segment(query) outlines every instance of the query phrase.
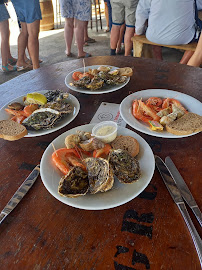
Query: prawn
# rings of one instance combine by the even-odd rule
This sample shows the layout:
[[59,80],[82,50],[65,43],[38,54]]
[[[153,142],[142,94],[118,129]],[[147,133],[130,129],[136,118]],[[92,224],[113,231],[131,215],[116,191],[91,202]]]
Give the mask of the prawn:
[[162,109],[161,106],[163,102],[163,100],[161,98],[157,97],[151,97],[146,101],[146,105],[148,106],[157,112],[158,112]]
[[187,111],[178,100],[170,98],[166,98],[163,102],[162,107],[162,109],[168,108],[169,107],[173,104],[185,113],[187,113]]
[[52,159],[57,168],[64,174],[66,175],[70,169],[74,166],[78,166],[85,170],[86,169],[85,167],[79,160],[80,157],[75,149],[60,148],[62,149],[55,150],[52,155]]
[[133,101],[132,110],[132,112],[133,116],[139,120],[143,121],[144,122],[149,123],[150,119],[151,121],[152,119],[151,117],[147,117],[143,115],[142,111],[140,109],[139,104],[137,99]]
[[160,118],[156,113],[156,111],[151,108],[145,104],[145,103],[140,100],[139,101],[139,105],[142,110],[145,114],[149,116],[155,121],[159,121],[160,119]]

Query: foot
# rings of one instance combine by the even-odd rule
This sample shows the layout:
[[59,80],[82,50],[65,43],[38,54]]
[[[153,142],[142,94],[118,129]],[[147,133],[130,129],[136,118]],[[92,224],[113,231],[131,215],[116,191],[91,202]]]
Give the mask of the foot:
[[88,37],[88,39],[84,40],[84,42],[91,43],[95,43],[97,41],[95,39]]
[[83,55],[78,55],[77,59],[78,57],[78,59],[83,58],[87,58],[92,56],[92,55],[86,52],[85,51]]
[[105,33],[110,32],[110,30],[108,26],[104,31]]
[[12,57],[8,59],[8,64],[12,65],[16,65],[17,59]]
[[17,70],[17,68],[16,67],[9,64],[5,65],[2,65],[2,71],[5,72],[12,72]]

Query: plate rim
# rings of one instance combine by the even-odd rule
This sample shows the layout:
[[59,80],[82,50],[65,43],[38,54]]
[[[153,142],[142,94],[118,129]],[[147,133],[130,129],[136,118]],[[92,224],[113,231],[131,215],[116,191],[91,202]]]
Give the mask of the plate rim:
[[[146,145],[147,145],[147,149],[149,149],[151,157],[151,162],[150,166],[151,174],[145,185],[142,186],[140,190],[136,193],[136,195],[131,198],[115,204],[110,204],[109,206],[95,207],[90,206],[86,207],[82,207],[81,205],[75,205],[74,200],[77,198],[72,198],[72,203],[70,202],[65,202],[63,201],[64,197],[58,195],[58,192],[57,194],[57,198],[52,192],[44,179],[45,178],[43,170],[44,163],[46,162],[46,157],[47,153],[56,140],[59,140],[59,137],[63,137],[69,134],[72,134],[75,130],[84,127],[91,128],[96,124],[87,124],[85,125],[81,125],[73,128],[61,134],[50,143],[47,147],[42,156],[40,164],[40,169],[41,167],[40,173],[42,182],[47,190],[54,198],[67,205],[78,209],[87,210],[104,210],[114,208],[125,204],[129,202],[135,198],[148,186],[152,179],[154,174],[155,168],[155,163],[154,154],[151,148],[147,142],[146,140],[145,140],[139,135],[135,132],[127,128],[118,126],[119,129],[123,129],[130,132],[134,134],[135,133],[136,138],[140,138],[141,141]],[[92,195],[95,196],[95,195],[96,194]],[[70,198],[65,198],[68,199]]]
[[[73,117],[72,118],[68,123],[61,125],[63,126],[59,126],[55,129],[56,128],[52,128],[55,130],[49,129],[43,131],[46,131],[42,134],[30,134],[28,129],[28,134],[23,137],[26,138],[32,138],[46,135],[55,132],[64,127],[70,123],[75,119],[78,114],[80,110],[80,104],[78,99],[73,95],[67,92],[65,93],[68,93],[70,98],[72,99],[73,103],[76,103],[76,106],[74,107],[76,110],[75,114],[71,116]],[[13,102],[17,99],[23,98],[25,96],[29,93],[32,93],[37,92],[45,93],[49,91],[55,91],[53,90],[38,90],[40,91],[35,91],[29,92],[23,95],[17,97],[13,99],[6,104],[0,108],[0,112],[4,110],[9,104]],[[3,118],[2,120],[4,120]]]
[[[70,89],[73,91],[80,93],[87,94],[101,94],[110,93],[119,90],[124,87],[129,83],[130,79],[130,77],[128,77],[126,82],[122,84],[118,85],[121,87],[116,87],[115,89],[111,89],[107,90],[106,91],[102,90],[91,91],[87,89],[83,89],[82,91],[82,87],[80,90],[80,88],[76,89],[76,87],[74,87],[70,86],[67,82],[67,78],[74,73],[74,72],[79,71],[82,69],[84,69],[84,67],[83,67],[76,69],[68,73],[65,77],[65,85]],[[92,65],[90,66],[86,66],[85,68],[97,67],[102,66],[106,66],[111,67],[115,69],[118,69],[119,67],[108,65]]]
[[[130,127],[143,133],[151,136],[170,139],[175,139],[187,137],[192,136],[200,132],[195,132],[191,134],[185,135],[175,135],[171,133],[170,133],[167,135],[163,133],[154,133],[146,132],[146,130],[142,130],[142,129],[138,127],[133,127],[135,126],[131,124],[130,120],[128,120],[126,114],[125,116],[123,107],[125,104],[125,103],[130,101],[131,97],[139,94],[140,93],[149,93],[149,91],[162,91],[162,94],[164,92],[163,91],[170,92],[176,95],[178,94],[194,100],[195,102],[200,103],[201,103],[199,100],[191,96],[181,92],[174,90],[156,88],[154,89],[146,89],[138,91],[135,92],[131,94],[124,98],[120,104],[120,112],[121,116],[123,119]],[[134,120],[138,121],[139,123],[143,125],[143,124],[134,118]],[[148,129],[149,131],[149,126]],[[163,96],[163,94],[161,95]],[[159,94],[158,96],[160,96]],[[178,99],[177,97],[176,99]],[[155,132],[154,130],[153,132]],[[152,94],[151,95],[152,97]]]

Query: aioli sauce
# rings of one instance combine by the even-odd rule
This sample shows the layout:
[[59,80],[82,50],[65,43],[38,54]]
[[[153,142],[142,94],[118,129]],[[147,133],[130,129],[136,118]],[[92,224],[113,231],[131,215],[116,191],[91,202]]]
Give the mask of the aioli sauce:
[[116,138],[117,134],[118,133],[114,132],[116,129],[116,127],[110,126],[102,126],[104,127],[100,127],[96,132],[96,136],[107,136],[101,139],[104,142],[108,143],[112,141]]

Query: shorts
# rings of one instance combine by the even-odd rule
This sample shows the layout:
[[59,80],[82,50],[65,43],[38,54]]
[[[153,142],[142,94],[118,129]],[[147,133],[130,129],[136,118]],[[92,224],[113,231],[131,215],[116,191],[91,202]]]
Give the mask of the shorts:
[[10,17],[8,12],[7,9],[4,4],[0,4],[0,22],[5,21],[3,20],[8,20]]
[[112,23],[116,25],[121,25],[125,23],[127,27],[135,27],[135,16],[137,5],[139,1],[137,0],[111,0],[112,12]]
[[81,21],[89,21],[91,16],[91,0],[60,0],[60,3],[61,15],[66,18],[75,18]]
[[17,16],[20,22],[32,23],[37,20],[41,20],[42,19],[41,15],[41,11],[40,7],[39,0],[11,0],[15,9]]

